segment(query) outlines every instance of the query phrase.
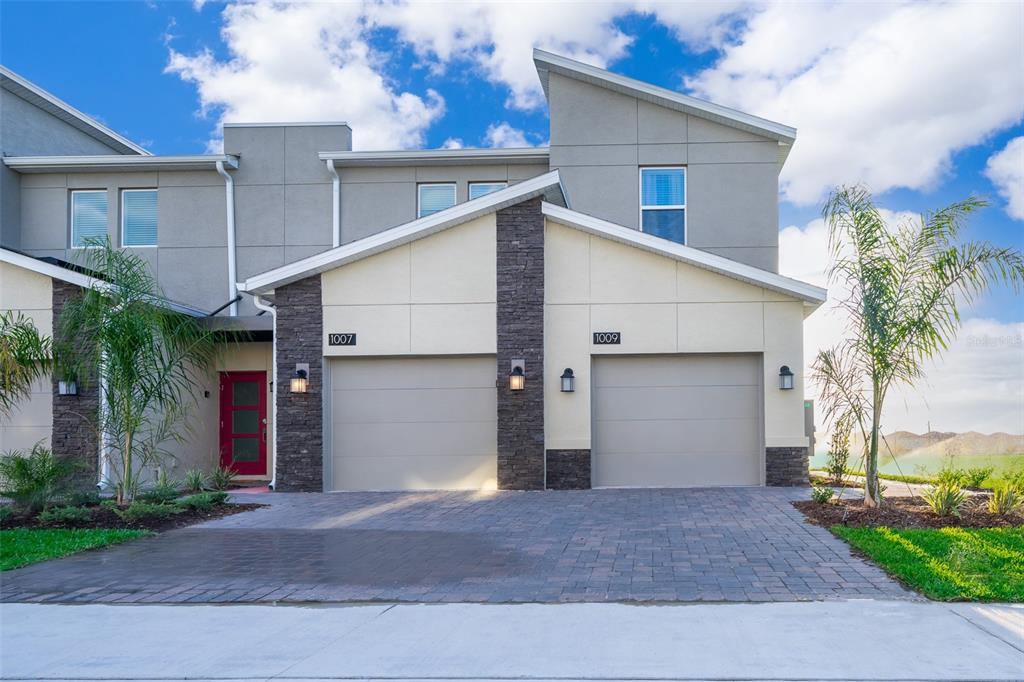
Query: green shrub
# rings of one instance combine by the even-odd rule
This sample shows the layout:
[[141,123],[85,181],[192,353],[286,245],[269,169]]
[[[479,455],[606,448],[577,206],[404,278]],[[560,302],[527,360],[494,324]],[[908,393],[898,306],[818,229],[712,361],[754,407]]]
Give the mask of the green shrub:
[[0,504],[0,523],[6,522],[9,519],[14,515],[14,510],[8,505],[4,504]]
[[1003,516],[1009,515],[1018,511],[1024,502],[1021,489],[1006,482],[1001,482],[994,487],[992,492],[987,501],[987,508],[990,513],[997,514]]
[[1019,490],[1024,491],[1024,468],[1013,471],[1007,471],[1002,475],[1001,480],[1007,484],[1016,488]]
[[181,493],[182,484],[175,480],[167,478],[165,471],[161,473],[152,487],[144,491],[138,495],[138,499],[144,502],[157,503],[164,503],[173,501],[180,497]]
[[994,467],[977,467],[968,469],[964,472],[964,476],[966,483],[966,487],[975,488],[980,488],[985,480],[995,471]]
[[31,513],[35,513],[44,509],[62,496],[70,487],[71,478],[78,468],[78,464],[71,460],[54,457],[51,450],[38,442],[27,455],[20,451],[11,451],[0,455],[0,495],[9,498],[17,508]]
[[37,520],[43,525],[64,526],[77,526],[86,524],[91,521],[92,517],[90,508],[79,506],[65,506],[48,509],[42,512],[37,516]]
[[850,454],[850,436],[852,424],[849,418],[841,418],[836,422],[830,440],[830,444],[827,459],[826,470],[830,478],[835,485],[841,485],[848,469]]
[[952,467],[947,465],[938,471],[933,478],[936,486],[942,486],[962,488],[966,486],[968,482],[968,476],[965,470]]
[[820,504],[824,504],[829,502],[835,494],[835,492],[832,488],[825,486],[820,486],[816,485],[812,487],[811,495],[814,502]]
[[77,490],[69,493],[63,498],[67,506],[72,506],[76,507],[85,506],[97,506],[101,504],[103,500],[99,493],[93,490]]
[[130,524],[148,521],[165,519],[183,512],[183,508],[175,504],[157,504],[140,501],[135,501],[125,508],[114,507],[115,513],[125,522]]
[[215,490],[222,491],[230,487],[233,479],[238,474],[235,470],[229,467],[218,467],[209,477],[209,486]]
[[952,515],[960,517],[960,509],[967,498],[966,494],[960,486],[946,483],[938,485],[923,493],[922,497],[936,515],[943,517]]
[[198,511],[204,511],[225,503],[228,496],[227,492],[219,491],[209,491],[200,493],[179,500],[177,504],[181,507]]
[[191,469],[185,473],[183,484],[185,491],[189,493],[198,493],[203,491],[207,485],[207,476],[201,469]]

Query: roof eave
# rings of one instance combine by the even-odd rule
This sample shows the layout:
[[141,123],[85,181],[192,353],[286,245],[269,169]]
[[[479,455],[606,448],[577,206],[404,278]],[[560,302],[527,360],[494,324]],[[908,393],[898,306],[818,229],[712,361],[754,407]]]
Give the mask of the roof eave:
[[222,163],[226,169],[234,170],[238,168],[239,158],[233,155],[148,156],[125,156],[111,155],[74,156],[47,156],[7,157],[3,158],[4,165],[20,173],[89,172],[105,172],[215,170],[218,162]]
[[331,160],[337,167],[352,166],[381,166],[487,164],[499,163],[514,164],[547,163],[550,150],[546,147],[531,147],[527,148],[486,148],[383,151],[321,151],[318,158],[323,161]]

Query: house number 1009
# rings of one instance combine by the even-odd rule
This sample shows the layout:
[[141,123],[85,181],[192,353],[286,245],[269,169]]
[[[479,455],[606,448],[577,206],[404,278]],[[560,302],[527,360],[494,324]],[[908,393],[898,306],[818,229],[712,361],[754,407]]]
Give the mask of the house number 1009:
[[621,343],[621,332],[593,332],[593,344],[598,345],[616,345]]
[[329,346],[356,346],[356,333],[329,333]]

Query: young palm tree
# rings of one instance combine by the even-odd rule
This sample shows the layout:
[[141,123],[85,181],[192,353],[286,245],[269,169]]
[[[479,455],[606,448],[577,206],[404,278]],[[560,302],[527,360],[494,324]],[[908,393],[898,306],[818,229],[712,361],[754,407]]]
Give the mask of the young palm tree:
[[180,439],[188,407],[194,402],[194,392],[214,357],[215,345],[213,335],[193,318],[162,305],[160,291],[145,262],[133,254],[113,248],[106,240],[85,251],[86,267],[98,274],[96,282],[82,296],[67,303],[59,321],[57,356],[65,373],[85,381],[98,380],[100,388],[99,431],[106,440],[112,478],[120,505],[132,501],[139,488],[141,468],[159,463],[166,453],[161,446],[169,440]]
[[994,282],[1009,282],[1017,291],[1024,282],[1024,257],[1019,250],[995,246],[987,242],[959,241],[960,232],[970,214],[988,204],[973,197],[896,227],[887,225],[865,187],[838,187],[824,204],[823,215],[830,231],[831,263],[829,281],[845,286],[850,292],[840,304],[849,316],[848,338],[832,349],[821,351],[813,364],[813,376],[821,390],[821,400],[826,420],[851,419],[860,431],[865,447],[865,506],[878,506],[881,502],[878,480],[878,456],[882,409],[889,389],[898,384],[912,384],[923,376],[923,363],[946,349],[961,325],[959,305],[968,304]]
[[22,314],[11,311],[0,312],[0,416],[8,416],[16,403],[28,396],[34,381],[46,375],[51,365],[52,357],[50,337],[41,334],[31,321]]

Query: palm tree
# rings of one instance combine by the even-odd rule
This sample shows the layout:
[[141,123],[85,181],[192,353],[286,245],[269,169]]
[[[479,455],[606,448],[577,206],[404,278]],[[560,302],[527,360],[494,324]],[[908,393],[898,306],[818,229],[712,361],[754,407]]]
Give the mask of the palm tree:
[[9,415],[15,404],[29,395],[33,382],[37,379],[45,376],[52,363],[51,342],[49,337],[41,334],[31,321],[21,313],[7,311],[0,313],[0,416]]
[[819,352],[813,366],[813,377],[819,386],[826,420],[850,419],[859,428],[865,447],[865,507],[881,505],[878,480],[878,456],[882,409],[889,389],[898,384],[910,385],[922,377],[924,361],[940,354],[955,337],[961,323],[960,305],[969,304],[994,282],[1010,283],[1017,292],[1024,281],[1024,257],[1019,250],[995,246],[989,243],[958,240],[968,215],[988,204],[973,197],[896,226],[887,225],[866,187],[840,187],[831,194],[822,211],[829,229],[831,258],[829,280],[850,291],[840,305],[849,315],[848,337],[835,347]]
[[139,488],[142,468],[158,464],[166,454],[162,444],[180,438],[188,408],[194,401],[194,391],[210,367],[216,347],[212,332],[200,326],[194,318],[167,308],[146,263],[136,255],[115,249],[104,239],[85,252],[86,265],[98,278],[80,297],[65,304],[59,323],[58,358],[65,374],[87,381],[98,376],[100,389],[99,431],[107,441],[112,477],[120,505],[132,501]]

